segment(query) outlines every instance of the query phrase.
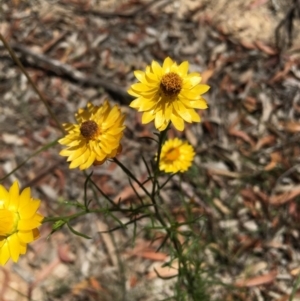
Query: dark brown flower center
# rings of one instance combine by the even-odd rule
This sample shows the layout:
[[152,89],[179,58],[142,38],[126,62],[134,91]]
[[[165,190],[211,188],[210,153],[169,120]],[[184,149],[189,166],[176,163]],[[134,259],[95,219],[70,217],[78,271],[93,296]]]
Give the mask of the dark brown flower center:
[[172,97],[173,97],[177,96],[180,92],[182,88],[182,78],[177,74],[173,72],[171,72],[164,75],[163,76],[160,83],[160,88],[162,92],[165,96]]
[[80,131],[83,137],[88,139],[92,139],[96,137],[99,133],[100,131],[98,126],[96,122],[91,120],[87,120],[89,121],[86,121],[81,124]]

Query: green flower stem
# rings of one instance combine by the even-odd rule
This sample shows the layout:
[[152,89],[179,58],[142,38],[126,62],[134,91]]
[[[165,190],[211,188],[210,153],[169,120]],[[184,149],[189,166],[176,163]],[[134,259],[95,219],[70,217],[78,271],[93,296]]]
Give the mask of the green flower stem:
[[[155,213],[161,224],[166,228],[167,226],[165,222],[161,216],[159,212],[155,198],[155,191],[150,194],[139,180],[132,174],[130,170],[129,170],[119,161],[115,158],[113,159],[116,164],[121,167],[123,171],[139,185],[139,186],[151,200],[154,207]],[[153,185],[154,187],[154,182]]]
[[158,219],[162,226],[166,228],[167,230],[167,225],[160,213],[158,209],[159,209],[156,201],[156,195],[159,195],[159,189],[156,189],[159,187],[158,182],[158,177],[160,172],[159,168],[161,151],[162,150],[162,146],[165,140],[167,135],[167,131],[169,130],[170,122],[169,124],[165,130],[159,133],[158,138],[159,138],[158,143],[158,148],[156,162],[154,171],[153,176],[153,183],[151,195],[151,200],[154,206],[155,212]]
[[153,179],[152,196],[151,200],[152,198],[153,200],[158,186],[158,177],[160,173],[160,168],[159,170],[161,152],[164,141],[165,142],[170,125],[170,122],[167,127],[164,131],[160,132],[158,136],[159,140],[158,141],[158,148],[156,161]]
[[13,60],[19,67],[26,77],[32,86],[34,90],[38,95],[41,101],[42,101],[46,108],[48,112],[51,117],[55,122],[63,134],[65,134],[65,131],[61,124],[58,120],[55,115],[52,111],[49,105],[46,100],[42,94],[38,89],[33,81],[20,61],[13,50],[12,49],[6,41],[2,34],[0,32],[0,39],[9,53]]
[[183,252],[183,247],[178,238],[176,230],[172,226],[168,227],[166,222],[161,214],[157,205],[156,198],[159,195],[160,191],[165,185],[172,177],[172,174],[165,183],[159,188],[158,178],[160,173],[160,168],[159,170],[161,152],[163,144],[167,136],[167,132],[169,129],[170,123],[164,131],[160,132],[159,136],[157,156],[156,162],[153,179],[153,186],[151,196],[151,200],[154,206],[156,216],[159,221],[166,231],[169,238],[177,252],[177,257],[179,261],[179,267],[178,276],[181,277],[186,278],[188,284],[188,290],[190,295],[193,295],[193,289],[195,277],[192,274],[189,268],[189,264]]
[[73,219],[77,218],[86,214],[93,213],[102,213],[106,211],[106,209],[100,209],[96,210],[96,209],[94,210],[82,211],[78,213],[73,214],[68,216],[64,216],[50,217],[45,217],[42,222],[43,223],[52,222],[56,222],[62,220],[66,222],[68,222]]
[[117,158],[113,158],[113,160],[127,175],[136,182],[139,186],[145,193],[148,197],[152,198],[152,196],[147,190],[141,182],[135,177],[131,171],[120,162]]
[[77,218],[86,214],[95,213],[104,213],[104,214],[108,212],[126,212],[130,213],[139,212],[140,209],[143,208],[150,207],[154,206],[151,204],[147,204],[149,205],[144,205],[136,208],[134,209],[131,208],[127,209],[122,209],[118,207],[116,208],[108,208],[94,209],[90,209],[86,210],[67,216],[63,216],[45,217],[42,222],[43,223],[52,222],[56,222],[62,220],[66,222],[68,222],[73,219]]
[[7,178],[12,174],[14,173],[29,161],[29,160],[37,155],[42,152],[48,149],[57,144],[58,139],[57,139],[53,141],[48,143],[49,144],[45,145],[33,153],[28,157],[21,163],[15,168],[7,174],[2,178],[1,177],[0,182],[4,181]]

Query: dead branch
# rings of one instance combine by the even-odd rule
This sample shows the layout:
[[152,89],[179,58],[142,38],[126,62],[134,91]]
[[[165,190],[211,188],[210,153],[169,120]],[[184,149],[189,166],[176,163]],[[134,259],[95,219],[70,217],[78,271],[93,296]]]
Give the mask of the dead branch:
[[170,3],[172,1],[168,0],[163,0],[165,1],[159,0],[153,0],[139,7],[131,12],[116,12],[118,11],[112,12],[107,12],[93,9],[85,10],[79,9],[81,10],[76,10],[77,13],[85,13],[94,15],[104,19],[119,18],[134,18],[138,15],[144,13],[149,8],[153,5],[160,2],[164,2],[160,5],[166,5]]
[[[292,47],[292,37],[294,28],[294,24],[293,23],[295,18],[300,16],[300,0],[293,0],[293,4],[288,11],[285,16],[278,25],[275,30],[275,35],[276,45],[278,49],[284,47],[285,42],[284,37],[287,32],[288,38],[288,44],[287,42],[288,47]],[[283,32],[281,35],[280,32],[283,27]],[[283,43],[282,47],[280,47],[280,43]]]
[[57,76],[65,78],[85,86],[96,87],[101,87],[109,93],[112,97],[118,101],[123,104],[128,104],[132,99],[131,97],[119,84],[113,83],[104,79],[101,79],[95,76],[89,76],[75,69],[71,66],[63,63],[59,61],[48,57],[42,54],[37,53],[26,47],[20,44],[12,43],[11,46],[15,51],[21,55],[20,59],[24,61],[34,68],[38,68],[43,70],[47,72],[51,72]]

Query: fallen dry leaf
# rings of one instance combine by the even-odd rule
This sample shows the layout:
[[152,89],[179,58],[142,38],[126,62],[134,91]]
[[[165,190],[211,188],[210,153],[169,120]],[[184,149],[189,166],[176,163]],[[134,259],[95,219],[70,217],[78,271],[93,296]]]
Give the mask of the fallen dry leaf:
[[283,69],[283,70],[280,71],[275,74],[269,81],[270,84],[272,84],[281,80],[288,74],[291,69],[291,67],[292,67],[294,63],[290,60],[288,61],[287,61]]
[[254,148],[255,151],[257,151],[261,149],[262,147],[267,146],[273,145],[276,141],[276,137],[273,135],[269,135],[265,136],[259,139],[256,144]]
[[156,252],[152,250],[146,251],[148,250],[144,250],[139,253],[137,253],[134,255],[147,259],[157,261],[164,261],[168,256],[167,254],[160,252]]
[[230,129],[229,131],[229,135],[234,136],[243,140],[248,143],[253,147],[255,146],[255,141],[246,133],[240,130],[234,129]]
[[240,178],[241,176],[241,174],[237,172],[233,172],[228,170],[215,168],[207,168],[207,170],[208,174],[212,175],[215,174],[213,175],[218,175],[225,176],[231,178]]
[[281,194],[273,196],[270,197],[269,202],[270,204],[275,205],[281,205],[286,203],[290,201],[297,196],[300,195],[300,186],[296,186],[290,191],[285,192]]
[[300,273],[300,267],[299,267],[292,269],[290,272],[291,275],[294,276],[298,276]]
[[248,98],[247,96],[243,102],[244,107],[248,110],[247,111],[251,113],[257,110],[258,108],[258,102],[256,98],[248,96]]
[[[140,187],[137,183],[133,183],[134,190],[130,185],[129,185],[125,188],[114,198],[114,202],[117,203],[120,201],[122,202],[130,198],[137,198],[136,193],[137,192],[141,198],[142,197],[145,196],[145,192]],[[144,188],[148,190],[149,191],[151,191],[152,187],[152,182],[150,181],[146,182],[148,183],[144,183]],[[144,176],[139,179],[138,180],[142,183],[146,180],[147,176],[147,174],[144,175]],[[134,188],[136,191],[136,192],[135,193]]]
[[76,296],[80,295],[83,291],[94,289],[96,291],[101,291],[105,293],[106,292],[103,288],[99,282],[96,278],[92,276],[88,279],[85,279],[78,283],[73,286],[72,290],[72,294]]
[[213,76],[215,69],[206,69],[208,70],[204,70],[201,74],[202,78],[201,83],[206,84],[211,77]]
[[296,133],[300,132],[300,122],[292,121],[288,121],[286,122],[282,122],[280,123],[284,130],[286,130],[288,132],[292,133]]
[[269,1],[267,0],[254,0],[249,6],[250,9],[254,9],[266,3],[267,2]]
[[270,154],[271,162],[263,168],[267,171],[271,170],[276,167],[278,163],[282,162],[282,156],[280,152],[274,152]]
[[159,277],[166,277],[164,278],[176,276],[178,273],[178,261],[173,261],[171,266],[157,266],[153,267],[153,270],[148,273],[147,276],[148,279],[153,279]]
[[74,254],[70,250],[70,246],[66,244],[64,245],[58,245],[58,251],[57,249],[59,259],[63,262],[66,263],[72,263],[74,262],[76,258]]
[[252,287],[256,286],[270,283],[274,281],[277,275],[277,271],[275,270],[273,271],[272,271],[267,274],[266,274],[259,276],[254,277],[249,279],[242,280],[238,280],[235,284],[235,286],[242,287]]
[[254,42],[258,49],[264,52],[269,55],[275,55],[279,52],[278,51],[271,47],[265,44],[261,41],[256,41]]
[[156,261],[164,261],[169,256],[165,253],[161,252],[156,252],[152,246],[151,248],[151,243],[147,242],[148,241],[141,240],[138,244],[137,243],[133,249],[128,249],[125,253],[129,256],[135,256],[144,258]]
[[111,236],[110,233],[101,233],[109,230],[109,228],[107,224],[99,220],[97,220],[97,228],[100,233],[101,236],[106,247],[107,253],[114,267],[118,265],[118,258],[116,252],[115,246]]

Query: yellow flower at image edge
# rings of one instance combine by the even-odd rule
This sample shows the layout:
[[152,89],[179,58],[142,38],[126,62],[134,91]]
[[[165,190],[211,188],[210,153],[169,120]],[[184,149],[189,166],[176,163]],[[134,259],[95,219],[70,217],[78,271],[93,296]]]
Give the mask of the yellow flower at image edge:
[[37,199],[33,199],[31,196],[30,188],[25,188],[20,195],[19,186],[15,181],[8,191],[0,184],[0,264],[4,266],[10,257],[14,262],[18,261],[20,254],[25,254],[27,249],[27,244],[33,241],[39,237],[39,230],[37,229],[41,224],[44,217],[37,212],[41,201]]
[[165,171],[167,173],[186,172],[191,165],[194,158],[195,154],[193,147],[189,144],[177,138],[171,139],[166,141],[162,148],[160,158],[159,167],[161,171]]
[[121,112],[118,106],[111,107],[107,100],[102,106],[95,106],[89,102],[86,109],[79,109],[75,115],[77,124],[67,123],[63,125],[67,133],[66,136],[58,141],[60,144],[68,146],[67,148],[61,151],[60,155],[68,157],[67,161],[71,162],[69,167],[72,169],[78,167],[82,170],[89,168],[92,164],[96,165],[104,163],[105,160],[115,157],[121,150],[121,146],[120,141],[123,135],[124,125],[123,125],[125,117]]
[[184,121],[191,123],[194,122],[200,122],[200,117],[194,109],[206,109],[207,105],[206,101],[201,95],[208,91],[210,87],[204,84],[200,84],[202,78],[200,74],[195,72],[188,74],[189,63],[186,60],[179,65],[167,56],[161,67],[156,61],[151,62],[151,66],[147,66],[145,72],[138,70],[133,73],[140,82],[132,85],[128,91],[129,94],[135,97],[129,106],[136,109],[140,112],[144,112],[142,116],[142,123],[146,124],[154,120],[155,127],[160,131],[164,131],[171,121],[177,130],[183,131],[184,127]]

